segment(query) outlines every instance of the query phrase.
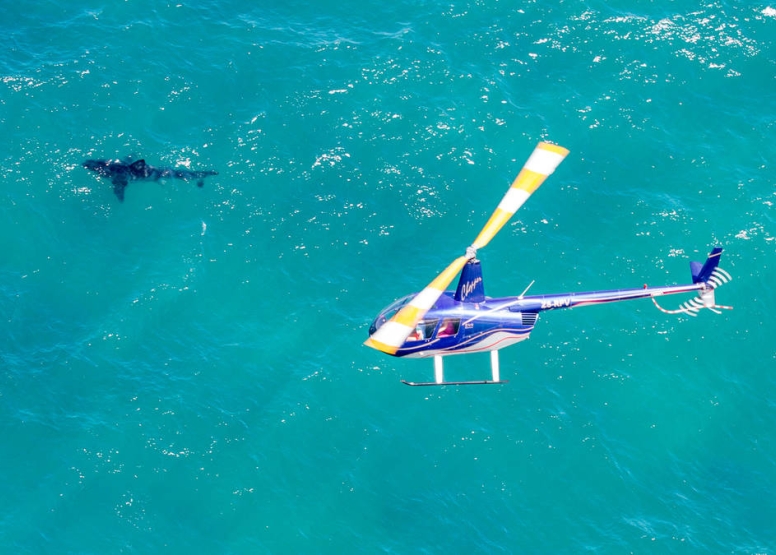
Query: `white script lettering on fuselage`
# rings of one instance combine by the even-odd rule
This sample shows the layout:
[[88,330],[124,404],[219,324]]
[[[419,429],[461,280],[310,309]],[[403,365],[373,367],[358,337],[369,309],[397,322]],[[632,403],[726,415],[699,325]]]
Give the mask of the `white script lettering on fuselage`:
[[470,295],[474,290],[477,285],[482,282],[482,278],[477,276],[473,281],[463,284],[462,291],[462,296],[464,299]]

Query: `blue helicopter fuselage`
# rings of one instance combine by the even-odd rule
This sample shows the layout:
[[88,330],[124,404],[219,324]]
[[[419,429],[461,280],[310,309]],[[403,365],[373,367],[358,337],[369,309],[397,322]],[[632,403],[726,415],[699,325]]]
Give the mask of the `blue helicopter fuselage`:
[[[498,350],[528,339],[542,311],[552,310],[704,290],[707,284],[701,282],[684,285],[663,287],[582,292],[558,294],[493,298],[485,297],[479,262],[473,260],[462,272],[457,291],[444,292],[393,356],[417,358]],[[399,299],[387,307],[379,314],[370,327],[370,336],[413,298],[414,294]]]
[[[434,306],[417,325],[415,330],[394,356],[417,358],[438,355],[460,354],[498,349],[517,343],[528,338],[538,317],[538,312],[525,311],[515,303],[516,297],[498,298],[488,298],[478,303],[456,301],[452,292],[448,291],[443,294]],[[410,295],[387,307],[375,320],[370,329],[370,335],[374,332],[401,307],[414,297]]]

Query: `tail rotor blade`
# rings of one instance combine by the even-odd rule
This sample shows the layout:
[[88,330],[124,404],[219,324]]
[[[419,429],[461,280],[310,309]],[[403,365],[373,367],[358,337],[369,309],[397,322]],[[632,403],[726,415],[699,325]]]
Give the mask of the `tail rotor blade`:
[[472,245],[475,251],[487,245],[490,241],[531,195],[557,167],[563,160],[569,152],[566,148],[541,141],[537,146],[516,178],[500,203]]
[[419,293],[390,320],[382,325],[364,344],[389,354],[395,354],[413,330],[417,324],[431,308],[470,258],[466,256],[461,256],[455,260],[424,289]]

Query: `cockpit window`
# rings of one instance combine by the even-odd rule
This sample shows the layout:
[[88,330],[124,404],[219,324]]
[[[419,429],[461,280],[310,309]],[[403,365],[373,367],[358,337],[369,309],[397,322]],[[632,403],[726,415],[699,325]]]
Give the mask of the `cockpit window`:
[[378,329],[387,321],[394,317],[398,311],[406,305],[413,297],[413,295],[408,295],[396,301],[384,309],[382,313],[375,319],[370,328],[370,335],[374,333]]
[[439,320],[437,319],[431,319],[429,320],[421,320],[407,339],[407,341],[420,341],[428,339],[432,336]]
[[445,318],[442,322],[437,333],[437,338],[439,338],[455,336],[458,332],[461,320],[457,318]]

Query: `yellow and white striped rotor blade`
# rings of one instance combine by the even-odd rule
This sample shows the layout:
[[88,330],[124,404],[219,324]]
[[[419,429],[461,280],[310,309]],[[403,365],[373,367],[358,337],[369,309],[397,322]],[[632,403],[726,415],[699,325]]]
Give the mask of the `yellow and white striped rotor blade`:
[[540,142],[535,149],[514,181],[504,197],[472,245],[475,250],[486,246],[489,242],[531,195],[557,167],[563,160],[569,152],[566,148],[544,142]]
[[466,256],[461,256],[455,260],[424,289],[419,293],[392,318],[381,326],[364,344],[368,346],[392,355],[396,353],[418,323],[436,302],[452,281],[470,258]]

